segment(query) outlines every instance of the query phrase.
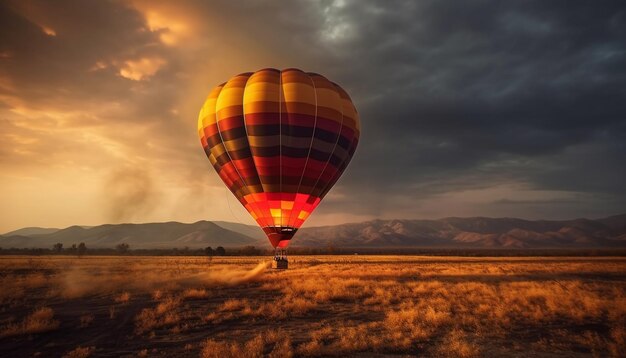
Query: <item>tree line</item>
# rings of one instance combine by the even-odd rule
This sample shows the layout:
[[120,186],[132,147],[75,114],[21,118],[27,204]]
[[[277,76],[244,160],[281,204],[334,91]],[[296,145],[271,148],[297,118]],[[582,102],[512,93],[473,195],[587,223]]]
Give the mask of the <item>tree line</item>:
[[[626,256],[626,249],[617,248],[609,249],[602,248],[594,249],[482,249],[460,248],[341,248],[330,246],[317,248],[311,247],[289,248],[289,255],[413,255],[436,256],[514,257],[553,256]],[[56,243],[50,248],[0,248],[0,255],[74,255],[78,256],[91,255],[113,256],[118,255],[151,256],[251,256],[273,255],[273,248],[258,248],[254,246],[248,246],[226,249],[221,246],[216,247],[194,248],[185,247],[181,248],[133,249],[126,243],[121,243],[111,248],[89,248],[82,242],[77,245],[73,244],[67,248],[61,243]]]
[[85,255],[129,255],[152,256],[214,256],[241,255],[243,251],[247,255],[255,253],[259,255],[262,251],[256,249],[252,246],[240,249],[229,249],[228,253],[225,248],[221,246],[215,248],[209,247],[198,249],[192,249],[188,247],[178,248],[148,249],[131,249],[130,245],[126,243],[121,243],[112,248],[88,248],[84,242],[65,247],[63,243],[57,242],[49,248],[11,248],[5,249],[0,246],[0,255],[75,255],[81,257]]

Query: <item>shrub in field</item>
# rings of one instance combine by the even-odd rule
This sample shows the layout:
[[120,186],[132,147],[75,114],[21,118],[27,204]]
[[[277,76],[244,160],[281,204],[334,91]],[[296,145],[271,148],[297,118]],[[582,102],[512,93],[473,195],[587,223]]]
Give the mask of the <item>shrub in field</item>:
[[131,297],[131,294],[128,292],[124,292],[115,298],[115,302],[123,304],[124,303],[128,303]]
[[241,310],[246,307],[250,305],[249,304],[248,300],[242,299],[227,299],[222,305],[219,309],[221,311],[234,311]]
[[180,314],[176,310],[179,306],[181,302],[179,298],[168,297],[152,309],[148,308],[142,310],[135,318],[135,332],[138,334],[146,333],[154,329],[173,325],[177,323],[181,320]]
[[453,329],[446,337],[439,347],[437,353],[444,357],[451,357],[468,358],[478,356],[479,352],[478,346],[468,341],[464,332],[458,329]]
[[206,340],[204,344],[201,353],[201,358],[228,358],[245,357],[258,358],[263,357],[264,343],[262,336],[260,335],[242,344],[234,343],[220,342],[210,339]]
[[229,342],[222,342],[211,339],[207,339],[204,343],[200,356],[202,358],[230,358],[245,357],[258,358],[266,356],[272,358],[288,358],[293,357],[293,353],[291,340],[280,332],[269,332],[265,334],[260,334],[243,343]]
[[209,296],[207,290],[203,289],[190,288],[182,292],[181,297],[185,299],[200,299],[205,298]]
[[24,319],[21,323],[15,324],[11,324],[0,330],[0,337],[5,337],[26,334],[42,333],[56,329],[59,325],[59,321],[53,319],[54,315],[54,311],[50,308],[44,307],[36,310]]
[[86,358],[91,356],[95,351],[95,347],[80,347],[80,346],[75,349],[63,355],[63,358]]

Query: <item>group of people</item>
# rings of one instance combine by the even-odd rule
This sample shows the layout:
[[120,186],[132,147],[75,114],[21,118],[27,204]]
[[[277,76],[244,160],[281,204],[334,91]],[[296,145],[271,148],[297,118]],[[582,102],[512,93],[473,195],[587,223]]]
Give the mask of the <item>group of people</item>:
[[274,261],[287,261],[287,256],[280,254],[275,254],[274,259]]

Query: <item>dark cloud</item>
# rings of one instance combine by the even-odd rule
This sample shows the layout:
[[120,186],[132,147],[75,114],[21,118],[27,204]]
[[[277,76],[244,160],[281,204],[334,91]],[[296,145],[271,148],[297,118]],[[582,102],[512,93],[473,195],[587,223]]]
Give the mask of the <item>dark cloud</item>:
[[[359,59],[351,70],[370,76],[364,80],[357,76],[348,80],[348,87],[358,88],[356,97],[364,123],[363,144],[348,177],[340,184],[365,190],[373,185],[384,186],[392,193],[404,190],[417,199],[435,193],[500,184],[503,179],[522,181],[531,189],[611,194],[618,200],[608,210],[622,211],[626,206],[623,183],[626,178],[621,162],[626,155],[623,144],[626,109],[623,104],[626,99],[626,27],[624,5],[618,2],[527,2],[505,5],[492,2],[453,3],[449,2],[420,2],[414,6],[392,7],[399,10],[372,12],[362,11],[358,2],[343,12],[354,15],[353,21],[359,24],[359,38],[352,42],[349,52]],[[593,208],[581,207],[578,216],[598,212]]]
[[[362,140],[352,164],[320,209],[329,215],[386,216],[506,215],[527,217],[600,216],[626,210],[626,147],[626,8],[621,1],[535,1],[513,2],[483,1],[318,1],[269,2],[199,1],[164,2],[138,1],[7,1],[0,6],[0,111],[4,135],[0,158],[15,171],[19,163],[37,162],[44,152],[50,166],[70,159],[84,163],[81,157],[72,157],[85,143],[95,140],[102,151],[91,154],[93,167],[147,166],[170,186],[197,190],[198,183],[189,184],[189,176],[208,167],[196,139],[195,122],[198,108],[211,87],[237,73],[268,67],[297,67],[324,74],[349,90],[362,118]],[[61,136],[69,129],[98,135],[77,140]],[[52,134],[64,145],[51,145],[45,140]],[[472,193],[484,193],[484,200],[466,197]]]

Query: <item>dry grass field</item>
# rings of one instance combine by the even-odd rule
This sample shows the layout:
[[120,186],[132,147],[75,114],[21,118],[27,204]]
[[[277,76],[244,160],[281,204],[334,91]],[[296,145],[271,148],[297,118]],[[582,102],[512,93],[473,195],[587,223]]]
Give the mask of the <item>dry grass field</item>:
[[609,356],[626,357],[626,258],[483,258],[392,256],[292,256],[289,271],[275,271],[267,268],[268,258],[255,257],[237,258],[168,257],[6,257],[0,257],[0,357],[56,356],[75,357],[120,356],[245,357],[333,356],[431,356],[454,357],[492,356]]

